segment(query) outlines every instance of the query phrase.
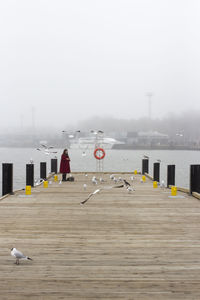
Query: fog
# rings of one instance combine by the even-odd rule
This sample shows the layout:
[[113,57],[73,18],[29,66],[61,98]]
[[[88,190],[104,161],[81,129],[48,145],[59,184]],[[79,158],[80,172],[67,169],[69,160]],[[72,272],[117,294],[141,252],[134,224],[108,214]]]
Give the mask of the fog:
[[[9,127],[18,128],[53,126],[60,129],[69,125],[78,124],[83,120],[95,117],[104,118],[131,119],[138,119],[144,117],[155,119],[186,112],[191,108],[196,111],[200,111],[200,87],[199,83],[200,61],[200,37],[199,33],[200,23],[199,13],[200,5],[199,0],[100,0],[76,0],[72,1],[64,0],[36,0],[32,1],[22,0],[7,0],[0,3],[0,122],[1,130]],[[147,93],[152,93],[150,112],[149,99]]]

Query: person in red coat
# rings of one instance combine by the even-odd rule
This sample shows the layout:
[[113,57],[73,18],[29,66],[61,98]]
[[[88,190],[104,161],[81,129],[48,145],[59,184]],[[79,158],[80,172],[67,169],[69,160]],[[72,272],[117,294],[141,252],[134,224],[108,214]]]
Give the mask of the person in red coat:
[[71,172],[70,169],[70,159],[68,154],[68,150],[66,149],[65,148],[61,157],[60,168],[60,173],[62,173],[62,181],[67,181],[66,176],[68,175],[66,174]]

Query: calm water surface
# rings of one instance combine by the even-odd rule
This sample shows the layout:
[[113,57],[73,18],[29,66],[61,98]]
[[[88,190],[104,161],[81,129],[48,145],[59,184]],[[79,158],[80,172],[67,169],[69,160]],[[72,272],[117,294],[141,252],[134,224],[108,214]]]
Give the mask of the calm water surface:
[[[169,164],[176,164],[176,186],[189,187],[189,168],[190,164],[200,164],[200,151],[184,151],[170,150],[172,151],[164,150],[161,151],[155,150],[148,151],[144,150],[107,150],[103,166],[105,171],[115,172],[119,171],[123,171],[132,173],[135,169],[141,170],[142,160],[144,154],[149,156],[149,173],[153,175],[153,164],[157,159],[161,159],[160,170],[160,179],[166,182],[167,166]],[[56,156],[54,155],[47,155],[31,148],[0,148],[0,189],[2,185],[2,163],[13,163],[13,181],[14,189],[23,188],[25,187],[26,168],[26,164],[30,162],[30,159],[33,159],[35,166],[35,179],[39,178],[40,168],[40,162],[45,161],[47,162],[47,172],[50,173],[50,160]],[[86,156],[83,156],[83,150],[69,150],[69,154],[71,159],[71,171],[96,171],[96,161],[93,155],[93,150],[86,150]],[[57,149],[58,153],[57,155],[59,163],[63,149]]]

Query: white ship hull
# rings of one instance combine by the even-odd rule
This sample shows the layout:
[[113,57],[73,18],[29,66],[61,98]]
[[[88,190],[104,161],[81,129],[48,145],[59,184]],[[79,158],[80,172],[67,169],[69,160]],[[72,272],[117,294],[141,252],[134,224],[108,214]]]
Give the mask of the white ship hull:
[[79,139],[70,143],[70,149],[84,149],[82,150],[90,149],[94,149],[98,147],[100,147],[106,150],[112,149],[113,145],[116,144],[120,144],[122,143],[112,138],[104,138],[97,140],[93,138],[79,138]]

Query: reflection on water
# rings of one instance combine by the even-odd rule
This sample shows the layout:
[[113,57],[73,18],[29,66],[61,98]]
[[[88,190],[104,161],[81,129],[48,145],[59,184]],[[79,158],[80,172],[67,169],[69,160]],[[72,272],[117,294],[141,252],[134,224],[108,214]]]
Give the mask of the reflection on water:
[[[118,171],[133,172],[135,168],[141,170],[142,160],[144,154],[149,156],[149,173],[153,175],[153,164],[157,159],[161,159],[160,168],[160,179],[166,182],[167,166],[169,164],[176,164],[176,186],[189,187],[189,168],[190,164],[200,164],[200,152],[196,151],[160,150],[118,150],[107,150],[103,163],[104,171],[116,172]],[[25,188],[26,164],[30,162],[30,159],[33,159],[35,166],[35,179],[39,178],[40,170],[40,162],[47,162],[47,172],[50,173],[50,160],[56,156],[54,155],[46,155],[31,148],[0,148],[0,157],[1,167],[0,176],[0,186],[2,186],[1,180],[2,172],[2,162],[13,163],[14,181],[13,183],[14,189]],[[93,155],[93,151],[91,150],[80,150],[69,150],[69,154],[71,159],[71,171],[96,171],[96,161]],[[58,153],[58,166],[63,149],[57,149]]]

